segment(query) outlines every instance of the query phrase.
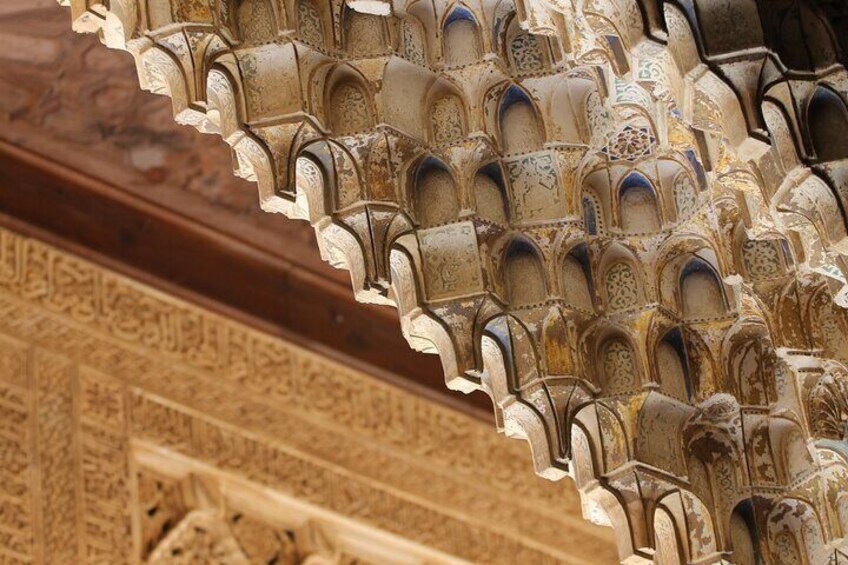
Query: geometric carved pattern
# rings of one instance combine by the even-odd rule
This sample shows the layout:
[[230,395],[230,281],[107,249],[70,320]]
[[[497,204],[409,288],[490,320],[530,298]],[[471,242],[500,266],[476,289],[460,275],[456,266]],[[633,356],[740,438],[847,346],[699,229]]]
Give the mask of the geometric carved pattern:
[[433,114],[432,117],[435,143],[442,144],[461,139],[463,135],[462,127],[461,106],[459,100],[455,97],[448,96],[437,100],[432,110]]
[[627,263],[621,262],[610,268],[606,275],[605,282],[609,305],[610,310],[621,310],[638,304],[639,298],[639,294],[638,283],[632,269]]
[[543,220],[557,208],[561,200],[560,191],[560,182],[557,176],[553,155],[543,153],[512,159],[506,161],[507,172],[511,189],[515,216],[519,220]]
[[636,161],[645,156],[650,154],[653,145],[655,141],[647,128],[636,128],[627,124],[621,131],[616,133],[610,138],[610,142],[602,151],[609,156],[611,161],[621,160]]
[[[478,252],[472,223],[454,224],[447,229],[437,229],[421,232],[421,250],[425,263],[428,267],[425,271],[425,279],[427,283],[428,295],[431,299],[463,293],[471,294],[479,291],[483,285],[477,257]],[[463,289],[458,286],[465,285]]]
[[541,49],[542,49],[541,40],[537,37],[526,32],[522,32],[515,35],[510,42],[510,56],[515,66],[520,72],[527,73],[537,72],[543,70],[546,65]]
[[423,49],[423,39],[421,29],[416,22],[408,19],[403,22],[402,27],[403,44],[404,46],[403,54],[405,58],[414,63],[421,65],[426,65],[426,56]]
[[637,385],[636,372],[632,349],[622,340],[617,339],[605,345],[603,356],[603,369],[606,382],[605,387],[607,393],[611,395],[625,392]]
[[742,252],[745,268],[752,277],[759,278],[769,278],[781,274],[781,266],[777,243],[775,240],[748,240],[742,247]]
[[[808,399],[814,380],[847,362],[848,232],[844,219],[848,77],[817,1],[693,0],[684,11],[677,3],[640,0],[545,3],[519,0],[513,5],[361,1],[315,3],[322,25],[307,24],[307,44],[290,6],[222,2],[114,0],[108,8],[71,1],[76,28],[100,33],[107,44],[134,53],[143,87],[171,96],[177,120],[223,136],[235,153],[237,174],[258,182],[263,208],[312,221],[326,258],[350,269],[357,298],[398,306],[404,333],[416,347],[440,353],[450,387],[489,393],[504,433],[529,440],[537,472],[552,479],[576,474],[589,517],[616,527],[621,560],[710,563],[756,553],[767,564],[795,556],[804,564],[834,559],[846,538],[827,525],[848,482],[848,454],[833,442],[834,424],[816,424],[815,418],[834,418],[833,402]],[[576,308],[563,299],[562,263],[580,245],[591,296],[605,295],[600,308]],[[482,171],[504,195],[504,219],[492,223],[475,208],[475,180]],[[680,359],[676,386],[664,382],[655,361],[662,342]],[[322,168],[324,183],[295,183],[300,158]],[[780,268],[764,254],[743,245],[744,241],[780,241]],[[431,114],[446,93],[459,104],[449,120],[434,125]],[[141,338],[159,334],[164,327],[151,322]],[[525,57],[532,50],[547,59],[541,66]],[[318,398],[334,388],[312,388]],[[575,451],[571,438],[587,440]],[[319,46],[316,29],[327,30]]]
[[679,221],[685,220],[695,212],[698,204],[697,199],[697,191],[690,177],[685,173],[680,173],[674,182],[674,190],[675,202]]
[[310,0],[299,0],[297,4],[297,14],[299,26],[299,36],[302,41],[319,47],[324,44],[324,35],[323,26],[319,11]]

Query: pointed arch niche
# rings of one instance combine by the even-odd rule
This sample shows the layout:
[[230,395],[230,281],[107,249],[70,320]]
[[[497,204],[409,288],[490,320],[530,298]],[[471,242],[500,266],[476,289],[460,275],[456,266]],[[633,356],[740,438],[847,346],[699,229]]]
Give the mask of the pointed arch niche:
[[630,341],[624,335],[614,334],[603,341],[599,351],[599,356],[601,372],[601,387],[605,395],[619,394],[634,390],[641,385],[636,354]]
[[783,108],[774,102],[767,101],[762,104],[763,115],[772,143],[772,149],[776,154],[784,171],[790,171],[800,164],[795,135],[790,127],[790,122]]
[[508,300],[511,306],[518,307],[541,303],[547,299],[547,289],[543,264],[538,250],[527,240],[523,238],[517,238],[511,242],[507,248],[504,259],[505,280]]
[[455,182],[453,176],[444,163],[434,157],[428,157],[423,159],[416,172],[413,183],[413,203],[417,219],[420,225],[425,228],[443,224],[457,220],[459,215],[459,201]]
[[701,258],[691,257],[684,266],[680,274],[680,289],[682,312],[685,318],[711,318],[723,316],[727,311],[726,301],[720,278],[712,266]]
[[840,96],[830,89],[825,87],[818,87],[815,92],[809,104],[807,112],[808,126],[812,145],[819,161],[834,161],[848,158],[848,109],[845,102]]
[[466,119],[463,102],[459,95],[446,85],[442,84],[433,89],[430,95],[431,101],[429,105],[429,128],[432,141],[436,144],[445,144],[460,140],[465,136],[466,126]]
[[638,172],[631,172],[622,182],[619,189],[619,208],[621,229],[626,233],[632,234],[643,233],[654,233],[661,230],[662,225],[660,211],[656,192],[653,185],[645,176]]
[[503,225],[509,224],[505,186],[501,169],[498,161],[480,167],[475,175],[474,180],[474,189],[477,213],[480,218]]
[[733,511],[729,520],[730,545],[733,562],[738,565],[762,565],[759,548],[755,540],[758,539],[753,506],[751,500],[746,500],[739,503]]
[[590,312],[594,311],[593,286],[588,246],[582,242],[570,250],[563,260],[561,274],[561,283],[562,293],[566,304]]
[[328,91],[327,102],[331,128],[336,135],[345,135],[364,131],[372,128],[374,124],[374,117],[369,100],[368,90],[361,76],[349,67],[343,66],[336,69],[328,80]]
[[541,149],[544,142],[544,134],[541,122],[535,106],[530,97],[523,89],[513,85],[506,90],[501,101],[499,116],[500,135],[504,153],[508,154],[517,153],[528,153]]
[[457,5],[450,12],[443,24],[443,59],[446,66],[458,66],[470,64],[479,61],[483,55],[482,39],[479,25],[472,11],[461,5]]
[[657,169],[659,174],[661,193],[666,196],[665,209],[670,211],[668,215],[670,221],[684,222],[698,211],[700,191],[695,176],[684,163],[689,164],[688,160],[660,159],[657,164]]
[[615,245],[607,250],[601,264],[600,272],[603,282],[606,308],[611,312],[633,309],[642,306],[645,302],[645,294],[640,273],[634,256],[630,250],[620,245]]
[[634,307],[640,305],[642,301],[638,280],[632,265],[626,261],[620,261],[611,266],[607,271],[605,277],[605,282],[609,309],[613,311],[622,310]]
[[675,524],[673,517],[665,508],[660,507],[656,509],[654,516],[654,524],[655,546],[656,550],[655,561],[656,565],[682,565],[682,562],[679,547],[679,541],[680,537]]
[[[306,202],[302,198],[302,188],[314,190],[322,185],[332,194],[331,206],[333,210],[341,210],[363,199],[363,186],[354,161],[349,151],[335,141],[318,140],[303,147],[300,152],[300,157],[305,158],[312,162],[313,167],[304,161],[304,169],[300,168],[301,158],[298,159],[297,180],[303,180],[302,173],[308,173],[309,181],[302,187],[298,184],[297,204],[299,209],[308,203],[310,215],[324,209],[326,194],[319,195],[314,192],[305,192]],[[319,176],[323,177],[319,183]]]
[[687,403],[693,396],[693,389],[690,376],[686,349],[684,339],[680,328],[671,328],[664,336],[657,345],[656,354],[656,368],[661,391],[671,397]]

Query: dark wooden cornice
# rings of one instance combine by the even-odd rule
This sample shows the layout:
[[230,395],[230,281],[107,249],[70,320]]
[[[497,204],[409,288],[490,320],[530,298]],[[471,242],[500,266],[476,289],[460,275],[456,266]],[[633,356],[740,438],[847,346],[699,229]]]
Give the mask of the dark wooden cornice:
[[413,352],[402,337],[394,309],[359,304],[354,301],[351,288],[290,260],[279,257],[125,191],[28,150],[0,140],[0,224],[69,251],[272,334],[276,334],[335,359],[490,420],[492,407],[484,394],[464,395],[447,391],[438,357]]

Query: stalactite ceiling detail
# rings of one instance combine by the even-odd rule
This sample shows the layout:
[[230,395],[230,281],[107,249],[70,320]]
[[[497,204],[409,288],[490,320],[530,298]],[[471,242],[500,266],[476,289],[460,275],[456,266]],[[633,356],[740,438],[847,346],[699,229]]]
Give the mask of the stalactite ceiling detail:
[[177,121],[223,137],[233,150],[236,174],[257,182],[263,208],[312,223],[326,261],[349,270],[358,299],[397,306],[410,345],[440,354],[449,388],[491,395],[500,431],[529,441],[536,472],[554,480],[569,474],[579,484],[586,518],[615,527],[622,561],[663,563],[818,564],[848,561],[848,449],[844,440],[848,415],[848,231],[848,73],[842,65],[848,8],[839,2],[788,0],[481,0],[456,1],[290,0],[68,0],[77,31],[99,32],[105,44],[134,54],[143,88],[170,96]]

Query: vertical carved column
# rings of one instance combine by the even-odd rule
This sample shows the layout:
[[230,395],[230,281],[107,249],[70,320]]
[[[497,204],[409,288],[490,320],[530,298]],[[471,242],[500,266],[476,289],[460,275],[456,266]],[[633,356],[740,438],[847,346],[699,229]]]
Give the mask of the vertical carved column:
[[77,428],[74,400],[75,372],[71,364],[60,357],[36,350],[32,357],[32,368],[35,380],[36,407],[33,412],[37,419],[38,471],[40,475],[40,508],[42,512],[39,529],[42,533],[43,563],[72,563],[80,558],[78,543],[79,536],[77,487],[75,483],[80,463],[77,457],[78,449],[76,432]]
[[84,520],[80,525],[82,529],[82,561],[96,563],[127,563],[131,561],[133,544],[130,536],[129,473],[127,469],[129,462],[129,444],[126,426],[126,407],[122,385],[105,376],[86,371],[79,375],[79,432],[81,473],[80,477]]
[[26,346],[9,340],[3,340],[0,344],[0,427],[3,431],[1,454],[3,463],[1,469],[3,489],[0,493],[0,502],[4,510],[0,514],[0,526],[2,530],[2,542],[0,550],[3,560],[12,563],[27,563],[36,559],[36,533],[38,529],[38,518],[35,514],[35,509],[37,493],[28,474],[32,472],[35,455],[35,419],[31,407],[33,400],[29,392],[29,377]]

